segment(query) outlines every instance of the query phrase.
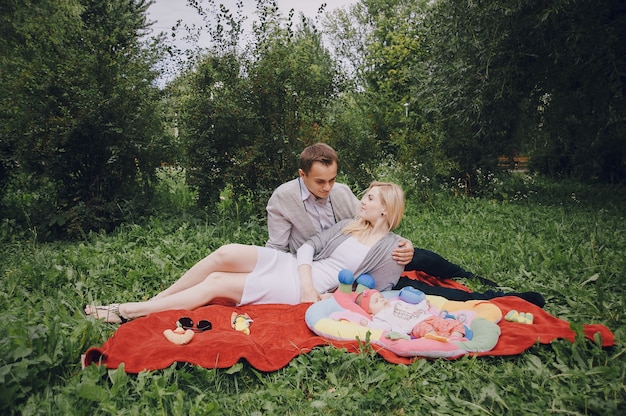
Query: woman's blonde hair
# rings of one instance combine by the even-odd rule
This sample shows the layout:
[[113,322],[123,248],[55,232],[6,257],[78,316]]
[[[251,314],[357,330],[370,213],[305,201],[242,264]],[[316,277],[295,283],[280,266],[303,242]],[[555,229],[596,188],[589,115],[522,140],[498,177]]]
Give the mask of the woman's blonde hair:
[[[404,193],[400,186],[394,183],[373,181],[364,193],[369,192],[374,186],[378,188],[381,201],[387,212],[387,218],[389,225],[389,231],[394,230],[400,223],[404,213],[405,207],[405,200]],[[343,230],[345,234],[349,233],[358,234],[369,232],[372,226],[370,222],[358,217],[354,221],[348,224]]]

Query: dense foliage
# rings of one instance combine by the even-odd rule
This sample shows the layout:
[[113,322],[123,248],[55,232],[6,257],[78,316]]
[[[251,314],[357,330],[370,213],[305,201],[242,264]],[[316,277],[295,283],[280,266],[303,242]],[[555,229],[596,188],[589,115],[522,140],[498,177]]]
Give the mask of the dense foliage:
[[[212,212],[223,191],[263,199],[278,184],[295,175],[298,152],[313,141],[326,141],[339,151],[342,173],[360,188],[376,176],[375,168],[382,157],[404,170],[427,172],[432,183],[462,182],[467,194],[484,194],[503,157],[530,156],[530,169],[546,174],[603,183],[621,183],[626,177],[626,105],[624,97],[626,46],[626,9],[621,1],[488,1],[361,0],[347,8],[326,12],[323,6],[315,18],[282,14],[274,0],[257,0],[255,16],[244,16],[242,1],[230,9],[213,0],[187,1],[204,18],[201,26],[189,26],[179,21],[176,37],[210,40],[208,47],[179,50],[162,35],[149,39],[146,12],[150,1],[42,0],[23,2],[8,0],[0,8],[0,205],[4,217],[42,237],[77,236],[90,230],[109,230],[126,219],[143,217],[149,210],[156,166],[165,163],[186,169],[189,184],[198,190],[198,206]],[[169,59],[183,63],[174,74],[164,73],[161,59],[167,50]],[[164,91],[156,87],[166,79]]]
[[[519,356],[425,360],[407,366],[388,364],[365,345],[360,355],[325,346],[298,357],[278,372],[262,373],[242,362],[228,369],[212,370],[181,364],[159,371],[126,374],[123,369],[109,370],[95,365],[81,370],[80,357],[89,347],[103,344],[116,327],[87,319],[82,310],[86,303],[147,299],[179,277],[185,270],[210,251],[227,242],[263,243],[267,237],[265,224],[250,218],[252,203],[236,205],[232,198],[221,201],[216,215],[207,217],[155,217],[143,225],[122,225],[109,235],[92,233],[81,241],[70,243],[39,243],[19,234],[6,223],[0,224],[0,414],[90,415],[111,414],[287,414],[462,414],[466,415],[566,413],[576,415],[625,414],[626,329],[625,300],[626,202],[623,188],[582,186],[573,182],[555,183],[533,176],[524,176],[502,182],[494,197],[509,193],[508,199],[455,197],[448,189],[437,191],[424,204],[418,193],[412,193],[400,232],[419,246],[432,249],[468,269],[497,281],[506,290],[538,290],[547,297],[546,311],[573,324],[576,330],[584,323],[604,323],[615,333],[618,345],[604,350],[591,340],[561,341],[533,347]],[[163,208],[176,204],[181,212],[192,206],[193,199],[179,170],[161,170]],[[486,289],[473,280],[464,282],[477,291]]]
[[229,10],[215,11],[216,22],[209,30],[214,42],[208,50],[198,56],[194,68],[170,86],[172,97],[179,97],[180,137],[187,151],[189,183],[198,189],[202,206],[213,208],[222,190],[228,185],[239,193],[254,192],[260,197],[296,174],[298,155],[304,147],[319,140],[317,130],[337,90],[338,72],[312,23],[305,18],[297,28],[293,26],[292,15],[286,24],[276,8],[260,9],[259,22],[254,24],[253,40],[244,46],[239,32],[242,22]]
[[0,196],[3,215],[45,236],[75,236],[92,229],[111,229],[123,220],[147,210],[150,193],[150,184],[167,148],[160,111],[160,93],[153,83],[157,74],[151,69],[157,58],[156,51],[140,41],[147,28],[145,13],[150,3],[144,0],[133,1],[73,0],[43,1],[7,1],[0,8],[0,47],[3,51],[0,66]]
[[534,168],[547,174],[610,182],[623,181],[625,177],[626,143],[623,139],[626,132],[625,74],[623,70],[626,66],[626,8],[621,1],[500,1],[483,2],[442,0],[435,2],[426,22],[426,43],[430,54],[428,85],[423,98],[436,97],[435,109],[439,112],[438,127],[443,129],[445,153],[458,163],[463,172],[472,172],[476,167],[493,168],[498,155],[528,154]]
[[[343,170],[361,187],[375,176],[372,167],[381,156],[389,156],[407,170],[419,169],[433,174],[433,181],[463,181],[467,192],[482,194],[491,174],[499,170],[502,157],[531,156],[530,168],[546,174],[603,182],[622,182],[625,176],[626,143],[622,139],[625,130],[624,75],[625,11],[619,3],[561,2],[426,2],[419,0],[363,0],[348,8],[325,14],[323,34],[346,78],[333,76],[335,65],[319,42],[320,28],[305,18],[296,26],[291,15],[285,19],[270,0],[258,2],[260,18],[247,53],[235,53],[242,49],[241,24],[233,24],[232,15],[222,10],[215,15],[230,22],[236,36],[212,36],[218,40],[193,72],[205,79],[205,66],[223,59],[236,60],[237,64],[220,66],[238,72],[220,77],[236,79],[238,84],[221,93],[230,104],[219,109],[208,102],[202,108],[211,108],[203,117],[196,113],[189,126],[190,154],[201,155],[189,163],[191,176],[212,171],[213,179],[200,186],[215,200],[222,185],[228,184],[261,195],[295,172],[295,156],[312,138],[328,142],[340,152]],[[218,82],[209,93],[205,85],[192,88],[201,95],[197,103],[214,97]],[[205,123],[217,117],[229,121],[230,130],[222,131],[224,124]]]

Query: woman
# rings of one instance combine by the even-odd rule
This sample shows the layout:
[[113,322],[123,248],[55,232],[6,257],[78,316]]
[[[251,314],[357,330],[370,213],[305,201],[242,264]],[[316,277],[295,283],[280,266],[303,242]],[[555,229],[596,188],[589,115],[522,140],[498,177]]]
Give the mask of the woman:
[[156,312],[175,309],[193,309],[210,303],[217,298],[230,300],[238,305],[278,303],[291,304],[317,301],[321,295],[338,288],[338,271],[347,269],[358,275],[368,272],[374,279],[378,290],[390,289],[397,281],[403,270],[402,266],[392,259],[391,252],[396,248],[401,237],[391,232],[399,225],[404,212],[404,194],[400,187],[394,183],[373,182],[363,196],[359,213],[356,219],[341,221],[308,241],[297,251],[297,256],[264,247],[235,244],[222,246],[195,265],[170,287],[148,301],[98,306],[86,305],[85,313],[115,324]]

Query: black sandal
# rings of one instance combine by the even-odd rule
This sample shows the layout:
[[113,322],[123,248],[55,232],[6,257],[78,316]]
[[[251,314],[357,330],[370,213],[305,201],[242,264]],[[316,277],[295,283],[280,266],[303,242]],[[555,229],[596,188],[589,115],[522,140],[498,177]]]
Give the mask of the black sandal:
[[[108,318],[109,314],[113,314],[119,318],[122,324],[127,323],[130,319],[126,318],[120,313],[119,308],[120,304],[111,304],[107,306],[96,306],[95,310],[98,314],[98,319],[103,319],[106,321]],[[100,311],[105,311],[106,315],[101,317]],[[111,321],[107,323],[112,323]]]
[[119,304],[113,304],[108,306],[110,306],[110,311],[116,315],[120,318],[122,324],[127,322],[130,320],[122,316],[122,315],[119,310]]

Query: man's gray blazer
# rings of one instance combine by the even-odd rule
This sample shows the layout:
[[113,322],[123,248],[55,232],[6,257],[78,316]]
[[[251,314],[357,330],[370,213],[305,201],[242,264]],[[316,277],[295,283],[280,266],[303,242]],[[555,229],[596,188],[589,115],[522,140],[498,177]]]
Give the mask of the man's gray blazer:
[[[298,177],[279,186],[273,193],[267,204],[269,238],[265,246],[283,251],[289,251],[295,255],[298,248],[314,235],[316,231],[306,210],[301,195],[301,184]],[[360,203],[346,184],[335,183],[329,196],[336,222],[346,219],[354,218],[358,211]]]

